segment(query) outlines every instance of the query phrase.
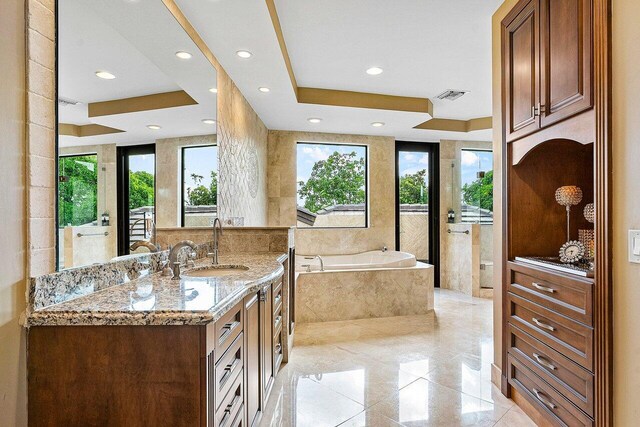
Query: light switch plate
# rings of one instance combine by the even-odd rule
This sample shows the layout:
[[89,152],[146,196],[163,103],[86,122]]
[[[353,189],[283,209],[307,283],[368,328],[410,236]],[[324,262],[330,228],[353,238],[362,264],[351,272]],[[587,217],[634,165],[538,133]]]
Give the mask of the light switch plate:
[[640,230],[629,230],[629,262],[636,263],[640,263]]

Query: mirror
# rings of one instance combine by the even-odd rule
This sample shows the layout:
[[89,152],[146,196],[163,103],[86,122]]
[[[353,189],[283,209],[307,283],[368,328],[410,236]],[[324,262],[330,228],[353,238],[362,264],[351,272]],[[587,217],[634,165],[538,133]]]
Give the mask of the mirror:
[[119,256],[153,250],[155,227],[209,226],[217,212],[218,157],[216,133],[217,113],[217,75],[215,69],[161,1],[58,0],[58,7],[58,265],[60,269],[107,261]]

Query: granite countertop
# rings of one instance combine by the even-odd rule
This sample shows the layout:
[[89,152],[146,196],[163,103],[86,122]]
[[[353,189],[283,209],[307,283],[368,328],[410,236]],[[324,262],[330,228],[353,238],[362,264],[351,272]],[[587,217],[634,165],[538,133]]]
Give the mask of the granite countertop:
[[220,255],[219,266],[245,266],[249,268],[229,275],[212,278],[196,278],[184,277],[190,270],[211,266],[211,259],[203,259],[196,261],[195,267],[182,269],[183,278],[178,280],[156,273],[64,302],[33,310],[27,313],[25,326],[98,325],[201,325],[215,321],[247,295],[258,290],[261,286],[274,281],[283,275],[284,271],[282,264],[287,258],[286,254],[246,254]]

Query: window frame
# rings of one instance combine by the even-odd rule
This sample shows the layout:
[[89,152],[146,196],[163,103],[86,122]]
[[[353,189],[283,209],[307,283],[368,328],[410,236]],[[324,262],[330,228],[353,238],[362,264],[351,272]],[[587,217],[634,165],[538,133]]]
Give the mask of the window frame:
[[[189,145],[180,147],[180,179],[181,177],[180,186],[180,195],[181,193],[180,202],[180,228],[189,228],[185,226],[185,163],[185,150],[189,149],[200,148],[214,147],[218,148],[218,143],[214,144],[194,145]],[[216,217],[218,213],[217,210],[218,206],[216,203]],[[219,173],[219,169],[215,172]]]
[[[463,221],[462,216],[462,212],[463,196],[462,189],[463,185],[462,180],[462,163],[460,160],[460,172],[459,176],[460,180],[460,186],[459,190],[460,192],[460,223],[465,224],[494,225],[494,217],[493,215],[494,211],[492,210],[491,222],[482,223],[482,214],[480,211],[480,221],[478,222]],[[460,147],[460,157],[462,156],[462,152],[465,151],[478,152],[491,153],[493,156],[494,150],[491,148],[482,148],[464,147]],[[492,166],[491,171],[495,172],[492,159]],[[480,207],[477,208],[481,209]],[[494,187],[495,190],[495,184]]]
[[298,183],[296,178],[296,228],[303,230],[328,230],[351,229],[366,229],[370,228],[369,219],[370,218],[369,211],[369,145],[365,144],[352,143],[332,142],[302,141],[296,141],[296,177],[297,177],[298,168],[297,159],[298,149],[300,145],[312,145],[335,146],[355,147],[364,148],[364,176],[365,180],[364,185],[365,194],[364,211],[364,225],[360,226],[327,226],[323,227],[305,226],[298,226],[297,215],[297,209]]

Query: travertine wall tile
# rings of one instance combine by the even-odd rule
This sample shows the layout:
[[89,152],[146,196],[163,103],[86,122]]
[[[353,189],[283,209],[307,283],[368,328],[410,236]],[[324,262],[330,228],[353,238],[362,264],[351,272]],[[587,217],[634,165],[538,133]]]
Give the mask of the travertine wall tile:
[[[32,155],[28,157],[29,179],[31,187],[43,187],[52,189],[55,188],[56,174],[55,161],[51,158]],[[34,202],[39,203],[40,201],[34,199]]]
[[53,100],[53,96],[55,92],[54,86],[55,82],[54,81],[53,70],[47,68],[37,63],[30,61],[28,80],[29,87],[32,92],[45,98]]
[[28,47],[28,56],[29,60],[34,61],[47,68],[53,70],[55,66],[55,47],[54,42],[44,36],[36,31],[29,28],[27,35],[28,39],[27,45]]
[[[55,123],[55,104],[52,98],[46,98],[31,91],[31,87],[28,95],[29,115],[30,123],[34,123],[41,126],[49,128],[53,128],[52,123]],[[34,64],[30,61],[30,67]]]
[[30,1],[28,12],[28,23],[29,27],[51,40],[55,40],[55,17],[53,11],[53,7],[48,7],[38,1]]
[[30,154],[33,155],[48,158],[55,158],[55,130],[32,123],[28,126],[29,138],[29,144]]

